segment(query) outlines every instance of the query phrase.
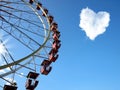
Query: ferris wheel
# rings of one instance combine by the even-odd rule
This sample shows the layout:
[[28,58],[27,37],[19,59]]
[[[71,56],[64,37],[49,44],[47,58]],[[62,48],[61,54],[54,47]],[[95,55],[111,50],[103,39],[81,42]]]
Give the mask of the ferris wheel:
[[18,90],[21,84],[19,84],[20,80],[25,82],[24,84],[26,90],[33,90],[38,86],[39,82],[38,77],[39,79],[39,75],[47,75],[51,72],[52,68],[52,64],[56,61],[59,56],[58,52],[61,45],[60,37],[60,33],[58,30],[58,24],[54,21],[54,17],[49,13],[48,9],[43,6],[42,3],[37,0],[0,0],[0,88],[4,90]]

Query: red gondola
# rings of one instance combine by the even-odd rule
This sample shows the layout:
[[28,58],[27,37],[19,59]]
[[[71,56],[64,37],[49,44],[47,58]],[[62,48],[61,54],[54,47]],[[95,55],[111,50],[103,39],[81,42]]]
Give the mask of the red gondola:
[[27,78],[29,78],[36,79],[39,75],[39,73],[31,72],[29,72],[27,76]]
[[26,89],[27,89],[31,88],[32,80],[30,79],[28,79],[26,83],[26,87],[25,85]]
[[44,11],[42,15],[43,16],[44,16],[48,14],[48,10],[46,9],[44,9]]
[[35,89],[39,82],[39,81],[36,80],[36,79],[39,75],[39,73],[33,72],[29,72],[27,76],[28,80],[27,78],[26,86],[25,84],[26,89],[33,90]]
[[53,32],[56,33],[60,35],[60,33],[57,29],[56,31]]
[[43,5],[39,2],[37,5],[36,9],[39,10],[40,10],[40,9],[42,6]]
[[52,48],[56,50],[57,49],[58,50],[61,46],[59,39],[58,41],[54,41],[52,47]]
[[52,16],[48,16],[49,23],[51,24],[53,21],[54,17]]
[[54,40],[58,40],[60,36],[61,35],[57,33],[53,33],[53,38]]
[[17,87],[16,86],[6,85],[5,85],[3,89],[4,90],[17,90]]
[[48,75],[50,72],[52,68],[51,66],[42,66],[40,72],[42,73],[40,74]]
[[58,51],[58,49],[55,49],[53,47],[49,53],[49,55],[53,53],[54,54],[56,54]]
[[57,30],[58,26],[58,24],[54,22],[54,24],[53,22],[50,28],[50,30],[55,31]]
[[32,4],[33,4],[34,0],[29,0],[29,3]]
[[51,62],[47,60],[43,60],[43,63],[42,61],[41,66],[48,66],[52,63]]
[[54,62],[56,61],[59,55],[57,54],[53,54],[53,53],[49,55],[49,61]]
[[33,84],[31,79],[28,79],[26,83],[26,89],[30,90],[34,90],[37,86],[39,82],[40,81],[34,81],[34,82]]
[[54,31],[52,35],[54,40],[58,40],[59,36],[60,38],[60,33],[57,29],[56,31]]

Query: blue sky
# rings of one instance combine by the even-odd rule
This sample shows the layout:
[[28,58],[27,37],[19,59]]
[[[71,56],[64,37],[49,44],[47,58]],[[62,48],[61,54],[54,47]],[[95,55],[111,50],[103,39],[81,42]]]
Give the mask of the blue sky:
[[[120,36],[119,33],[120,33],[119,29],[120,23],[119,25],[120,17],[119,19],[120,13],[120,8],[119,10],[120,1],[118,0],[67,0],[41,0],[46,7],[49,8],[50,12],[54,15],[56,21],[59,25],[59,29],[61,33],[61,37],[62,45],[59,52],[60,56],[57,62],[53,65],[53,69],[52,71],[47,77],[41,76],[40,86],[39,87],[40,89],[49,90],[120,90],[120,71],[119,73],[120,67],[120,44],[119,40]],[[106,29],[105,33],[102,34],[95,38],[95,40],[91,40],[86,36],[85,32],[81,30],[79,26],[80,20],[80,16],[79,16],[82,9],[87,7],[91,9],[95,12],[104,11],[108,12],[110,15],[110,21],[109,25]]]
[[[120,54],[120,40],[119,42],[120,35],[119,26],[120,26],[119,22],[120,20],[119,15],[120,17],[120,8],[119,10],[120,1],[118,0],[67,0],[40,0],[43,4],[49,11],[54,17],[59,26],[59,30],[61,33],[61,38],[60,36],[62,46],[61,47],[59,51],[59,55],[60,55],[57,61],[53,64],[53,68],[49,75],[47,76],[39,75],[39,81],[40,79],[39,86],[35,89],[38,90],[120,90]],[[98,36],[93,40],[89,39],[90,38],[86,36],[85,30],[84,32],[79,26],[80,22],[80,14],[82,9],[87,7],[97,13],[101,11],[109,12],[110,16],[110,20],[109,25],[104,33]],[[22,88],[24,87],[19,87],[18,90]],[[21,80],[20,83],[24,83]]]

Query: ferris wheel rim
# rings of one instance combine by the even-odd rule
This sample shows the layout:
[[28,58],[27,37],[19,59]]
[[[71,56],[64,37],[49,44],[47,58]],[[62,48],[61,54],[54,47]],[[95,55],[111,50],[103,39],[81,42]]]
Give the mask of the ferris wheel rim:
[[[4,65],[0,66],[0,69],[4,69],[18,64],[21,62],[22,62],[33,56],[43,48],[49,39],[50,35],[50,31],[51,33],[50,28],[50,23],[48,21],[47,15],[45,16],[47,17],[45,17],[48,23],[49,29],[46,29],[45,25],[41,17],[35,9],[30,6],[29,6],[35,13],[35,15],[36,13],[42,23],[44,28],[44,31],[48,30],[46,31],[48,31],[47,34],[48,34],[46,38],[46,35],[44,41],[40,47],[37,47],[39,48],[35,50],[35,51],[28,55],[20,59],[14,61],[14,62]],[[24,2],[29,5],[31,4],[25,2],[25,0],[21,0]],[[41,6],[40,10],[41,9],[43,13],[44,11],[42,7]],[[35,1],[37,4],[36,0]]]

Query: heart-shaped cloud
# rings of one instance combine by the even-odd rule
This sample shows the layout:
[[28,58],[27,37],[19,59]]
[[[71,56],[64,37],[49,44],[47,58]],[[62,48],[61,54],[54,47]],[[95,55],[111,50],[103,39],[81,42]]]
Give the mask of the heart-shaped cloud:
[[110,14],[109,13],[104,11],[99,11],[101,12],[96,13],[92,10],[88,8],[84,8],[86,9],[82,9],[80,15],[80,22],[79,26],[81,27],[83,31],[85,31],[87,36],[92,40],[94,40],[98,35],[102,34],[106,31],[106,27],[110,26],[109,25],[110,18]]

